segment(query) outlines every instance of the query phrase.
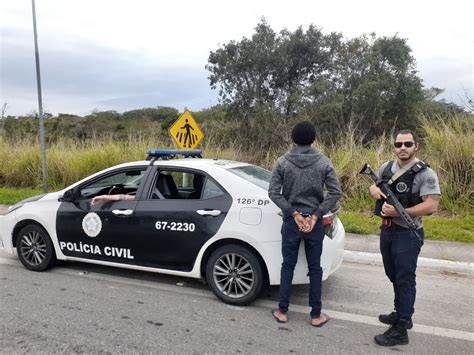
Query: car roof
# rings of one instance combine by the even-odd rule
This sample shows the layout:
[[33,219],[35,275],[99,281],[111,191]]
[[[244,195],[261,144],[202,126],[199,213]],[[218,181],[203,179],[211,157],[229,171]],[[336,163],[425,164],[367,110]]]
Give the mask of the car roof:
[[[188,158],[183,158],[181,159],[157,160],[152,162],[148,160],[134,161],[113,166],[86,177],[81,180],[76,182],[63,190],[66,190],[74,187],[96,176],[118,168],[141,167],[150,165],[152,163],[156,166],[161,166],[172,167],[174,166],[183,168],[198,169],[211,173],[213,171],[215,173],[227,171],[228,169],[247,166],[251,166],[251,164],[242,162],[226,160],[216,159]],[[242,178],[232,174],[232,178],[241,180]],[[243,180],[247,182],[244,178]]]

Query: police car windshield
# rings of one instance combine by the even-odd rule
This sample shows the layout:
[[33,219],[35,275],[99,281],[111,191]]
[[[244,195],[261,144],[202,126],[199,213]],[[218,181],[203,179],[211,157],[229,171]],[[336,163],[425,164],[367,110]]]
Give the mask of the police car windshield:
[[265,190],[268,190],[269,185],[271,177],[271,172],[263,168],[253,165],[244,166],[235,168],[228,169],[228,171],[240,177],[241,177],[255,185],[259,186]]

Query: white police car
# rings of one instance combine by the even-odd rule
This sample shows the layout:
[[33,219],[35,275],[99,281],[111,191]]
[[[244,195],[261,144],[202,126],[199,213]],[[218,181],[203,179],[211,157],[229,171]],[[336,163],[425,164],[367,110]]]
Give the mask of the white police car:
[[[51,267],[56,259],[77,261],[205,279],[218,298],[227,303],[238,305],[248,304],[258,296],[264,285],[279,285],[281,261],[281,218],[279,209],[269,198],[267,193],[271,172],[254,165],[231,161],[189,158],[194,154],[199,155],[200,151],[188,151],[186,159],[175,159],[175,151],[150,151],[149,160],[127,163],[109,168],[84,179],[61,191],[29,198],[11,207],[5,216],[0,216],[0,248],[9,253],[16,253],[25,267],[34,271],[42,271]],[[336,213],[324,216],[326,235],[321,263],[325,280],[342,263],[345,235],[345,231]],[[294,284],[309,283],[303,242],[294,276]],[[105,194],[125,194],[134,196],[133,200],[104,201],[91,206],[91,198]]]

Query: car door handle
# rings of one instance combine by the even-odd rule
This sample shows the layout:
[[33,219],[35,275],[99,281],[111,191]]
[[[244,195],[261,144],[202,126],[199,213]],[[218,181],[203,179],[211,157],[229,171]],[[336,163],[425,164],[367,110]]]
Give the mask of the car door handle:
[[219,216],[222,212],[219,210],[198,210],[195,212],[202,216],[210,216],[214,217]]
[[134,211],[129,209],[125,210],[122,210],[116,209],[112,211],[112,213],[118,216],[128,216],[132,214],[133,212]]

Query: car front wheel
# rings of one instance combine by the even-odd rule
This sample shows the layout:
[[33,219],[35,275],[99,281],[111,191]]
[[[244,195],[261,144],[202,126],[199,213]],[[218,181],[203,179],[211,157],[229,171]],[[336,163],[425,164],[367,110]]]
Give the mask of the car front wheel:
[[43,271],[51,267],[55,259],[55,252],[52,243],[48,234],[42,227],[32,224],[33,225],[28,225],[22,228],[19,233],[16,245],[19,259],[26,268],[33,271]]
[[206,269],[206,278],[209,285],[217,297],[226,303],[236,305],[245,305],[250,303],[256,299],[260,293],[264,285],[262,266],[260,262],[254,254],[250,250],[238,245],[227,245],[219,248],[213,252],[208,261]]

